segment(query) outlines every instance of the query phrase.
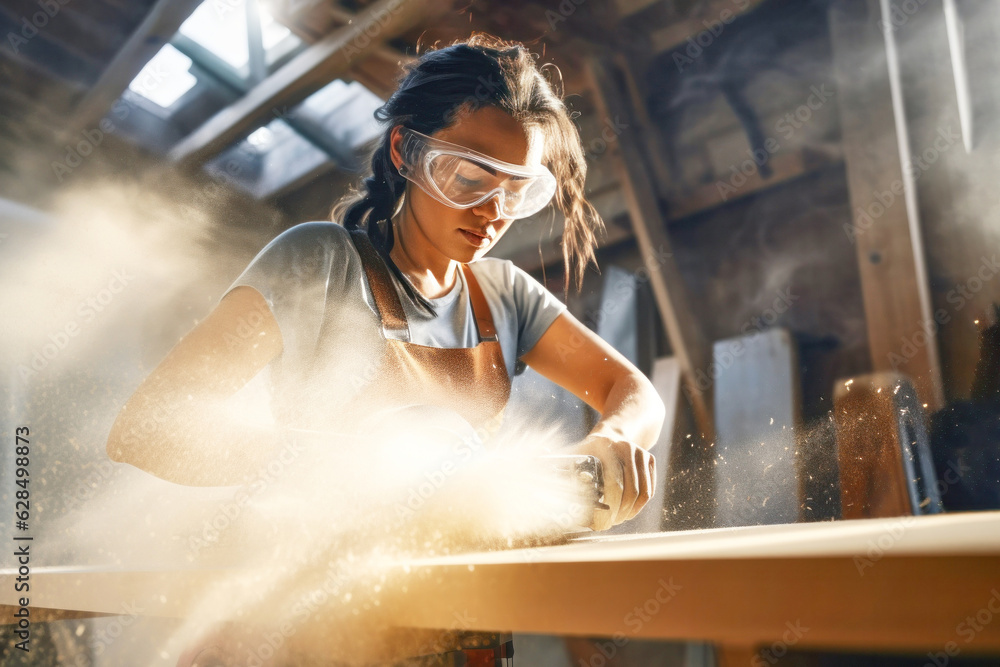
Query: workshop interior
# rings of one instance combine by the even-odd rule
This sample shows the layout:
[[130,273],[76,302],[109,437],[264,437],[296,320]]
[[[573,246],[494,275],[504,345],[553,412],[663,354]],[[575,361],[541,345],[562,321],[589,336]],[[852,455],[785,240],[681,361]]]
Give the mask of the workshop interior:
[[[1000,4],[981,0],[0,0],[0,530],[0,665],[339,665],[675,667],[1000,666]],[[559,453],[587,436],[601,415],[585,401],[519,361],[502,421],[484,434],[445,409],[426,406],[369,418],[364,436],[331,440],[320,455],[289,445],[245,485],[182,485],[108,457],[108,434],[130,396],[272,239],[302,222],[336,220],[333,206],[365,176],[385,127],[376,114],[420,57],[480,33],[525,45],[565,102],[586,162],[585,196],[604,222],[580,287],[565,272],[564,215],[554,204],[515,222],[488,253],[528,274],[647,377],[666,409],[655,447],[655,491],[635,518],[592,531],[612,477],[597,458]],[[220,468],[239,454],[219,446],[210,408],[182,398],[156,408],[137,438],[153,437],[182,410],[203,416],[205,457]],[[263,371],[216,409],[242,425],[274,424]],[[243,347],[259,323],[250,317],[224,339]],[[345,388],[359,379],[327,374],[316,381]]]

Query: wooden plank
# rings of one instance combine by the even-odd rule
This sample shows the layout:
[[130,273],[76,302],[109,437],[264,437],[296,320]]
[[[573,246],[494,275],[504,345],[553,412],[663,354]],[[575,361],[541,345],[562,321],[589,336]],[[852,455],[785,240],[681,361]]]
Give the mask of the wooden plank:
[[[673,257],[673,253],[653,185],[650,181],[638,142],[642,139],[631,132],[624,132],[608,147],[609,157],[616,162],[628,206],[633,230],[650,277],[650,284],[674,354],[681,366],[686,389],[701,436],[711,441],[713,431],[710,389],[695,380],[696,371],[707,368],[709,357],[707,344],[687,303],[686,288]],[[596,59],[590,59],[587,69],[599,111],[607,118],[631,118],[632,114],[624,102],[625,97],[614,82],[606,64]]]
[[797,447],[801,418],[801,396],[798,358],[795,344],[788,332],[782,329],[771,329],[757,333],[715,342],[712,374],[716,377],[714,399],[716,427],[715,525],[719,527],[797,522],[801,518]]
[[900,371],[913,379],[923,402],[933,411],[944,405],[937,345],[918,212],[910,152],[896,50],[894,30],[879,30],[879,18],[888,14],[888,0],[837,0],[831,8],[830,22],[846,170],[854,223],[844,229],[856,245],[872,362],[875,371]]
[[43,130],[46,135],[51,134],[52,128],[64,121],[50,110],[49,106],[45,104],[44,99],[38,100],[11,86],[2,86],[0,90],[0,103],[6,111],[4,120],[8,122],[26,125],[35,130]]
[[96,83],[78,103],[72,113],[63,136],[58,143],[76,135],[80,130],[91,127],[98,123],[142,69],[168,41],[201,2],[201,0],[158,0],[149,11],[138,28],[128,39],[105,69]]
[[[646,558],[669,541],[684,542],[685,534],[621,538],[549,548],[522,563],[510,564],[511,554],[441,559],[409,565],[421,580],[410,588],[402,603],[392,605],[400,624],[431,627],[455,612],[446,600],[462,598],[461,608],[482,627],[511,627],[515,630],[574,635],[609,635],[616,631],[635,637],[683,639],[702,638],[730,645],[755,646],[770,644],[797,621],[810,629],[796,637],[796,649],[823,649],[936,651],[956,638],[954,627],[998,597],[995,570],[1000,561],[996,555],[985,558],[926,557],[903,552],[927,517],[915,517],[900,530],[900,519],[789,525],[688,533],[689,541],[710,540],[729,557],[715,558],[689,553],[667,562]],[[747,536],[780,550],[795,541],[794,534],[819,534],[829,547],[842,538],[843,558],[818,554],[800,560],[749,556]],[[892,536],[892,546],[880,552],[873,567],[860,577],[855,557],[865,558],[874,541]],[[1000,651],[1000,628],[991,628],[968,645],[972,651]],[[652,599],[642,623],[623,625],[623,619],[635,619],[635,609]],[[611,552],[621,556],[630,552],[634,555],[612,564]],[[601,551],[610,558],[588,558]],[[666,592],[672,581],[676,595]],[[863,534],[869,543],[857,543]]]
[[[252,89],[243,98],[216,114],[174,147],[168,156],[174,161],[191,164],[203,161],[246,134],[276,107],[293,105],[346,72],[355,64],[386,42],[417,25],[433,20],[434,16],[447,8],[427,0],[381,0],[359,13],[355,23],[336,30],[313,45]],[[376,33],[373,38],[365,30]]]
[[[961,636],[962,655],[1000,654],[1000,623],[987,623],[967,642],[954,628],[1000,600],[1000,511],[887,519],[766,526],[573,541],[562,546],[437,557],[386,564],[379,609],[385,610],[386,620],[402,628],[454,628],[458,617],[466,628],[581,636],[609,636],[618,631],[631,638],[698,639],[739,646],[762,646],[781,639],[791,621],[809,629],[797,636],[796,649],[938,651]],[[227,571],[223,569],[163,571],[124,571],[119,568],[32,568],[32,607],[120,614],[126,602],[145,616],[189,617],[228,585],[235,586],[245,574],[244,588],[276,579],[275,599],[291,604],[297,598],[284,598],[298,577],[289,578],[285,561],[272,573]],[[14,605],[13,569],[0,570],[0,604]],[[341,605],[338,597],[326,595],[310,621]],[[260,606],[261,614],[273,613],[275,624],[290,620],[275,606]],[[340,638],[326,626],[315,628],[320,641],[335,642]],[[858,559],[874,559],[870,567],[859,573]],[[295,638],[310,629],[295,625]],[[322,578],[326,569],[321,565],[312,578]],[[634,609],[650,604],[645,617]],[[889,544],[873,554],[871,544],[885,544]]]
[[740,171],[741,178],[736,178],[731,174],[723,175],[717,182],[696,187],[689,193],[672,197],[669,201],[669,213],[672,220],[682,218],[712,209],[789,182],[804,176],[830,167],[839,163],[840,158],[838,154],[820,153],[807,148],[793,152],[776,154],[767,160],[773,171],[770,177],[764,179],[757,168],[748,175]]
[[943,507],[931,458],[929,435],[925,423],[926,418],[910,379],[895,373],[876,373],[838,381],[834,393],[834,413],[840,476],[842,519],[889,517],[943,512]]

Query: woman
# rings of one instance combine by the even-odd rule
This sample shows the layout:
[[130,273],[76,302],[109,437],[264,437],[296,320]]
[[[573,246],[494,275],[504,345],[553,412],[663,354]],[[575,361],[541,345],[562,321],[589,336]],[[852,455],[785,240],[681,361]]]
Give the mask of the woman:
[[586,166],[578,134],[564,104],[522,46],[479,35],[463,43],[425,53],[409,70],[396,91],[375,114],[387,127],[361,188],[335,207],[335,222],[302,223],[276,237],[255,259],[206,318],[182,339],[131,397],[112,428],[107,447],[109,456],[178,483],[201,485],[237,484],[275,455],[280,439],[275,427],[225,421],[220,406],[265,367],[269,370],[277,422],[284,428],[343,431],[350,416],[412,403],[447,406],[478,427],[492,428],[505,405],[518,360],[572,392],[600,413],[601,419],[573,452],[594,455],[603,463],[609,515],[599,519],[598,530],[634,517],[653,494],[654,460],[647,450],[657,439],[665,408],[646,377],[569,313],[546,289],[508,261],[482,258],[517,221],[540,210],[553,199],[565,218],[563,243],[566,272],[580,284],[602,221],[583,195]]

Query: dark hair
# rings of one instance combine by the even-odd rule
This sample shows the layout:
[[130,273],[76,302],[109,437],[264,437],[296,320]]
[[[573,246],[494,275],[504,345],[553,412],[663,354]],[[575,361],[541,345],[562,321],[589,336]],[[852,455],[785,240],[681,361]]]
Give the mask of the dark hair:
[[[399,271],[388,257],[394,243],[391,219],[401,204],[407,181],[398,172],[390,158],[390,134],[398,124],[429,135],[453,124],[461,113],[489,106],[498,108],[525,125],[540,127],[546,137],[542,161],[555,175],[558,185],[554,202],[565,218],[562,242],[567,294],[571,274],[580,290],[587,265],[595,259],[596,232],[604,229],[601,217],[584,196],[586,163],[578,131],[562,99],[562,91],[554,89],[524,45],[477,33],[467,40],[426,52],[408,67],[397,89],[385,103],[375,111],[375,118],[386,125],[386,129],[371,158],[371,173],[334,206],[331,218],[349,229],[366,228],[369,238],[399,276]],[[417,301],[430,307],[420,295],[410,293]]]

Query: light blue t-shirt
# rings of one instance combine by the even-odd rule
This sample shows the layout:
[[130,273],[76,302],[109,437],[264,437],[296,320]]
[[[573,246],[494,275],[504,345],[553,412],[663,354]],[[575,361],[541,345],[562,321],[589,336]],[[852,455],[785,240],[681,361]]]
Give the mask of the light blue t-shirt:
[[[263,249],[226,292],[245,284],[262,293],[282,333],[283,351],[268,369],[272,391],[272,408],[276,417],[308,429],[315,413],[329,412],[373,380],[384,345],[374,301],[357,251],[346,228],[332,222],[304,222],[284,231]],[[508,260],[484,258],[470,264],[489,305],[500,342],[508,375],[513,378],[520,358],[529,351],[566,307],[534,278]],[[474,347],[479,342],[467,286],[460,270],[455,286],[447,295],[429,300],[435,311],[432,316],[419,310],[390,271],[409,323],[411,343],[433,347]]]

